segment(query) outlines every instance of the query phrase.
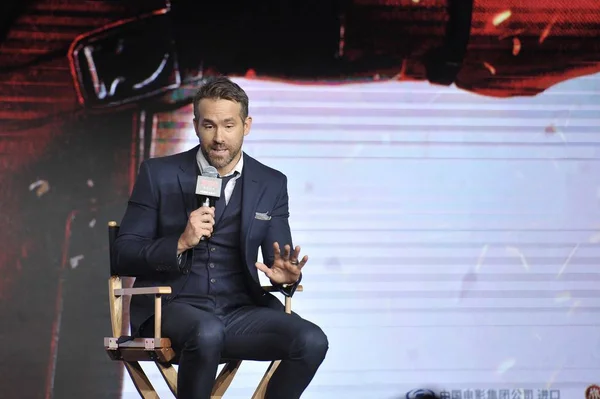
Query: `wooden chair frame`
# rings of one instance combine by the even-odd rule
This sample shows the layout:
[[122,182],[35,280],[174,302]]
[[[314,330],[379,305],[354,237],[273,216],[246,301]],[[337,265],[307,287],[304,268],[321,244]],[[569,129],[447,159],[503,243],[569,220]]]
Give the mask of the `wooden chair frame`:
[[[158,394],[140,365],[139,361],[153,361],[156,365],[172,393],[177,398],[177,372],[171,362],[175,356],[169,338],[162,337],[161,332],[162,308],[161,296],[171,294],[171,287],[123,288],[123,282],[120,276],[112,274],[108,281],[110,313],[112,330],[112,337],[104,337],[104,347],[109,357],[116,361],[122,361],[140,396],[145,399],[159,399]],[[154,338],[138,338],[132,339],[122,335],[123,323],[124,298],[131,295],[153,295],[155,299],[154,327]],[[221,399],[230,385],[243,360],[223,360],[224,366],[215,380],[210,399]],[[269,380],[279,365],[280,359],[271,362],[251,398],[256,399],[263,399]],[[109,233],[109,248],[112,265],[112,247],[118,233],[119,225],[112,220],[108,225]],[[291,313],[291,297],[285,296],[285,313]],[[269,286],[262,286],[267,292],[279,292],[276,288]],[[301,284],[295,291],[303,291]]]

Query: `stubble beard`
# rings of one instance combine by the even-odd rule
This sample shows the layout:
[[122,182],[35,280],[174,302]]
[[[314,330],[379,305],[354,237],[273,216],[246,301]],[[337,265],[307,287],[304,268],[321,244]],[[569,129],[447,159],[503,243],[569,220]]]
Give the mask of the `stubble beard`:
[[240,153],[241,147],[238,148],[233,152],[230,147],[227,147],[228,152],[228,156],[224,157],[215,157],[211,156],[209,152],[202,148],[203,155],[204,155],[210,165],[218,169],[226,168],[238,155]]

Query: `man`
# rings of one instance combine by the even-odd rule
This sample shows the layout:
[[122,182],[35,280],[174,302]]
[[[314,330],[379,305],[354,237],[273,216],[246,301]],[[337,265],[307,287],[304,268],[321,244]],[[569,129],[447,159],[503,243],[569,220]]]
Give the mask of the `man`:
[[[142,164],[115,243],[115,261],[118,274],[136,277],[135,287],[166,285],[172,286],[172,294],[163,299],[162,334],[170,339],[179,356],[178,399],[209,399],[220,359],[264,360],[282,359],[267,388],[266,399],[298,399],[309,384],[326,355],[329,342],[320,327],[294,314],[286,314],[278,298],[261,289],[258,276],[259,269],[286,295],[292,295],[301,279],[301,271],[309,258],[299,259],[300,247],[293,249],[289,222],[287,180],[285,175],[260,163],[242,151],[243,138],[250,133],[252,119],[248,115],[248,97],[240,87],[223,76],[206,81],[194,98],[194,127],[201,144],[189,151],[170,156],[146,160]],[[222,192],[214,207],[200,207],[195,193],[196,179],[209,165],[215,167],[222,178]],[[131,322],[134,335],[153,336],[153,297],[133,296],[131,304]],[[264,263],[256,262],[260,245]]]

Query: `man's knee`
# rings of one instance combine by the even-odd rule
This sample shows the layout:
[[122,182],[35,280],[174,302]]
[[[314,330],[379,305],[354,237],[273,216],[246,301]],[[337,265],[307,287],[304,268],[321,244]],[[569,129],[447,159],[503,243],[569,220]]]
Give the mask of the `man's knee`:
[[185,345],[185,349],[189,351],[196,351],[200,353],[206,353],[221,352],[224,342],[225,336],[224,325],[220,322],[215,320],[215,321],[208,323],[204,321],[199,323],[192,328],[187,337]]
[[321,328],[311,323],[304,328],[298,331],[297,342],[299,351],[302,355],[302,357],[307,357],[319,362],[321,362],[325,357],[329,347],[328,338]]

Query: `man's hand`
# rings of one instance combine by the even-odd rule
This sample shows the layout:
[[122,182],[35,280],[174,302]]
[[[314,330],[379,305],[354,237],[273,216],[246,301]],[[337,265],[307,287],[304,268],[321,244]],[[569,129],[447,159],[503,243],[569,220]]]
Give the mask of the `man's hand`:
[[308,256],[304,256],[300,262],[298,259],[300,252],[300,247],[296,246],[294,253],[290,255],[291,249],[289,245],[285,245],[283,257],[281,253],[279,245],[276,241],[273,245],[274,251],[274,263],[270,268],[264,264],[259,262],[256,263],[256,267],[263,272],[270,279],[272,283],[279,284],[293,284],[300,278],[301,270],[308,261]]
[[177,254],[179,254],[198,245],[202,237],[209,238],[212,234],[215,222],[214,217],[214,207],[201,207],[191,213],[189,217],[188,222],[184,231],[181,235],[178,241],[178,245]]

